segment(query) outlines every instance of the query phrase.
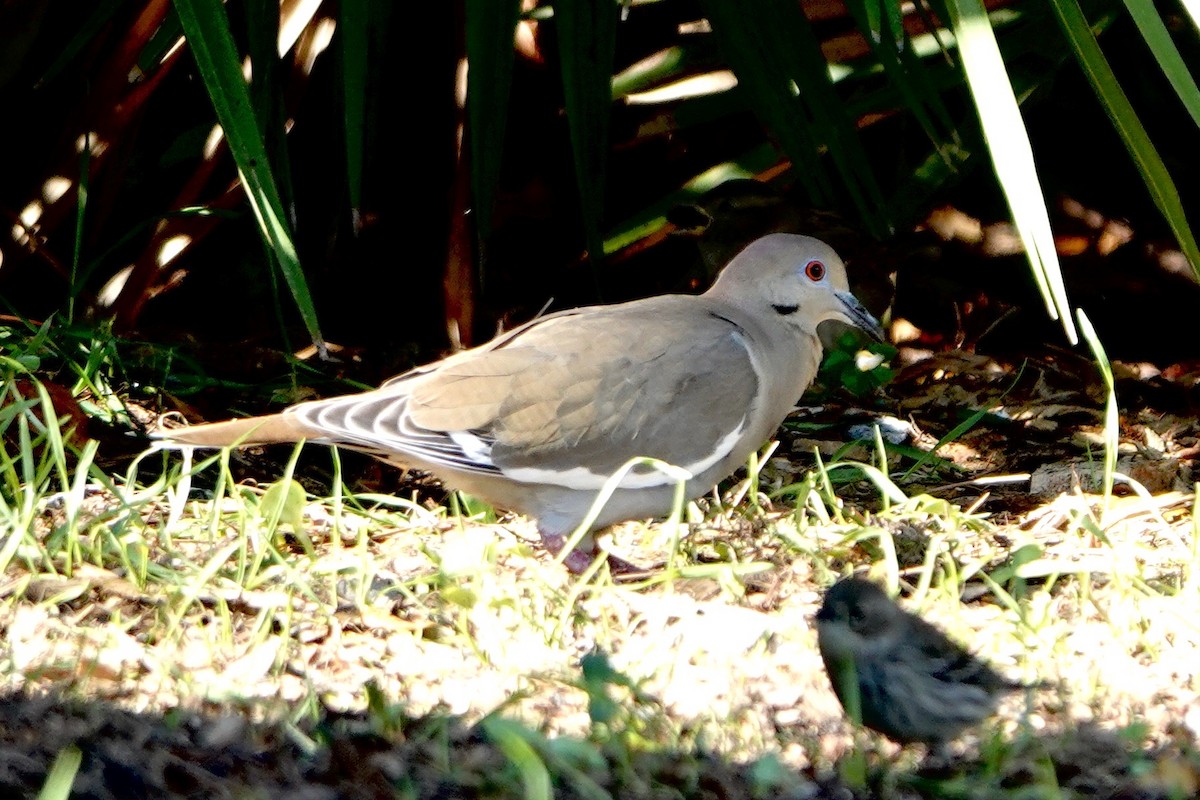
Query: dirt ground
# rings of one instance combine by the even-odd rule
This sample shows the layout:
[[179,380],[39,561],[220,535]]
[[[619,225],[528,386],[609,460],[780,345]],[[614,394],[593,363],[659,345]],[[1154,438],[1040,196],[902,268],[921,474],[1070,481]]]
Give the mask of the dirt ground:
[[[612,532],[610,548],[651,568],[640,582],[582,581],[549,561],[524,519],[464,524],[421,506],[406,515],[335,514],[326,501],[303,507],[311,557],[294,534],[278,541],[285,559],[237,574],[237,513],[167,536],[170,499],[151,501],[137,513],[146,527],[114,537],[110,558],[82,560],[56,572],[29,569],[19,550],[0,586],[4,701],[0,703],[0,792],[34,797],[56,759],[81,758],[71,797],[447,798],[536,796],[541,775],[557,797],[1189,797],[1200,791],[1200,675],[1194,467],[1200,441],[1195,384],[1185,371],[1147,376],[1137,365],[1118,365],[1118,395],[1137,401],[1123,409],[1119,471],[1133,475],[1146,494],[1118,486],[1108,510],[1098,513],[1103,396],[1090,362],[1058,354],[1016,365],[962,353],[910,358],[888,393],[914,454],[961,421],[961,408],[988,411],[901,483],[908,500],[887,504],[863,481],[838,488],[845,505],[818,514],[793,512],[784,497],[749,510],[736,482],[680,543],[683,570],[664,569],[674,543],[671,525],[625,524]],[[948,764],[850,730],[827,683],[811,622],[824,586],[849,569],[888,564],[885,540],[894,548],[907,603],[1012,677],[1047,685],[1006,702],[995,720],[956,743]],[[828,458],[871,460],[868,449],[842,451],[848,428],[868,413],[832,400],[796,414],[759,480],[764,494],[804,479],[814,447]],[[97,487],[84,500],[93,537],[118,528],[112,496]],[[50,540],[64,512],[53,498],[42,507],[37,536]],[[914,462],[897,451],[889,470],[897,477]],[[850,772],[856,753],[865,753],[865,777]]]

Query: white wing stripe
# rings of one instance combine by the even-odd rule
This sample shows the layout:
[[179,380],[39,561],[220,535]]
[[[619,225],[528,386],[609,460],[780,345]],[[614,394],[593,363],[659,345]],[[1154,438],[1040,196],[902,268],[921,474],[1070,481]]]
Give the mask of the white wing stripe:
[[[531,467],[502,470],[505,476],[524,483],[554,485],[576,490],[599,491],[610,476],[597,473],[585,467],[575,467],[564,470],[546,469]],[[702,473],[725,458],[744,434],[747,420],[744,416],[738,426],[718,442],[710,455],[693,463],[677,465],[694,477]],[[636,489],[657,487],[674,484],[676,480],[661,472],[656,470],[648,473],[628,472],[618,485],[619,489]]]
[[471,432],[457,431],[451,431],[447,433],[461,453],[467,457],[472,463],[489,466],[494,466],[491,454],[492,449],[491,443]]

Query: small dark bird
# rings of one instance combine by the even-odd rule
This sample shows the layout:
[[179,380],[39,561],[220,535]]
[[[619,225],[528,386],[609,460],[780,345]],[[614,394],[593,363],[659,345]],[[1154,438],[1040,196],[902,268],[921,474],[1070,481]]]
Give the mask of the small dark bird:
[[921,618],[897,606],[876,583],[852,576],[829,588],[817,616],[819,649],[834,689],[849,717],[901,744],[923,742],[937,749],[966,729],[991,715],[1003,694],[1026,687],[1005,678]]

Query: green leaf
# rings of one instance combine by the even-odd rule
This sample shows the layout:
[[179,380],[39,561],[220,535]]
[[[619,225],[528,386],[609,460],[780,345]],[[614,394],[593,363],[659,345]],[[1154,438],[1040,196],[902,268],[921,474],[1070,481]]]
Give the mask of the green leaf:
[[956,170],[956,162],[952,154],[961,144],[951,117],[920,58],[915,55],[912,43],[904,30],[897,5],[886,0],[851,0],[847,5],[860,30],[872,48],[890,82],[896,87],[907,111],[912,114],[934,147],[935,151],[952,172]]
[[718,164],[691,179],[677,191],[659,199],[632,218],[625,220],[613,227],[604,245],[606,253],[613,253],[659,230],[666,225],[668,212],[677,206],[698,201],[707,192],[724,182],[735,179],[748,178],[777,164],[781,155],[775,147],[768,143],[742,154],[737,160]]
[[1073,0],[1054,0],[1051,6],[1079,64],[1134,161],[1154,202],[1167,221],[1196,275],[1200,278],[1200,251],[1187,220],[1176,186],[1102,52],[1078,3]]
[[602,235],[603,192],[612,98],[612,78],[619,5],[612,0],[557,0],[554,4],[554,22],[558,36],[566,114],[569,128],[588,251],[593,261],[602,258],[604,251]]
[[471,180],[477,231],[481,240],[486,241],[491,229],[492,210],[499,183],[514,58],[514,39],[521,0],[466,0],[465,38],[469,66],[467,84],[468,140],[471,163]]
[[177,45],[184,32],[177,13],[174,8],[170,8],[162,21],[138,56],[137,63],[133,74],[143,76],[152,74],[159,66],[163,64],[168,54],[172,52]]
[[1156,60],[1195,123],[1200,127],[1200,91],[1161,17],[1152,4],[1141,0],[1124,0],[1125,5]]
[[457,516],[474,519],[488,523],[496,521],[497,516],[495,509],[488,502],[482,499],[460,491],[454,491],[451,496],[451,505]]
[[[795,173],[814,205],[827,206],[833,202],[833,181],[818,156],[818,146],[793,92],[790,71],[782,60],[782,53],[789,45],[779,41],[778,28],[743,3],[707,0],[702,5],[718,40],[723,54],[738,78],[738,90],[744,94],[748,104],[775,136],[793,161]],[[794,7],[781,12],[775,0],[763,4],[763,12],[769,7],[777,13],[795,13]]]
[[[790,0],[707,0],[701,4],[716,35],[723,54],[737,76],[748,103],[792,159],[797,176],[814,205],[829,206],[839,199],[848,198],[871,233],[883,235],[891,228],[882,194],[861,144],[854,122],[834,89],[820,43],[799,6]],[[820,153],[827,152],[837,172],[837,181],[832,180]]]
[[480,724],[486,734],[517,769],[520,774],[524,790],[524,797],[528,800],[552,800],[553,796],[552,785],[549,773],[545,764],[529,741],[534,735],[518,722],[488,715]]
[[479,603],[479,595],[474,591],[466,587],[450,585],[444,588],[441,594],[446,601],[452,604],[468,610],[473,608]]
[[624,686],[633,689],[633,685],[629,678],[613,668],[606,654],[601,651],[594,651],[583,656],[580,661],[583,687],[588,695],[588,714],[593,723],[610,723],[617,717],[621,709],[619,704],[610,696],[608,689],[610,685]]
[[303,511],[306,500],[306,494],[302,486],[292,478],[285,478],[271,485],[265,492],[262,498],[259,511],[262,518],[268,521],[275,520],[292,526],[294,533],[304,533]]
[[245,22],[249,54],[252,66],[250,88],[250,95],[255,117],[269,158],[269,163],[289,224],[294,225],[296,221],[286,135],[286,115],[283,86],[279,79],[280,71],[279,45],[280,9],[277,0],[251,0],[245,4],[246,18]]
[[369,18],[370,8],[368,0],[340,0],[338,32],[340,36],[343,90],[342,94],[347,180],[353,226],[356,232],[360,225],[362,197],[362,180],[364,153],[366,104],[368,89]]
[[645,91],[687,77],[695,72],[713,68],[715,64],[715,46],[708,46],[708,40],[695,41],[693,37],[659,51],[627,67],[612,78],[611,91],[613,100],[621,100],[629,95]]
[[615,669],[611,664],[606,653],[600,650],[594,650],[581,657],[580,662],[581,673],[586,684],[591,685],[612,684],[628,686],[632,684],[627,676]]
[[262,135],[256,120],[225,10],[220,0],[174,0],[174,4],[196,63],[239,171],[242,183],[266,243],[275,255],[298,310],[314,344],[323,354],[325,349],[312,299],[289,228],[277,184],[273,175]]
[[997,177],[1004,193],[1050,317],[1061,321],[1068,340],[1073,344],[1077,342],[1077,335],[1070,311],[1043,194],[1038,177],[1028,136],[997,42],[981,0],[949,0],[946,4],[968,82],[982,126]]

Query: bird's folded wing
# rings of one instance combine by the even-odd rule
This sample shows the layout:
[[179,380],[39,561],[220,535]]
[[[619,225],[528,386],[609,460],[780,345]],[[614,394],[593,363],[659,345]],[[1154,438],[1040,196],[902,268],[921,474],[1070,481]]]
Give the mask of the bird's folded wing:
[[954,642],[939,630],[921,620],[915,620],[908,633],[910,646],[916,646],[924,656],[931,675],[938,680],[949,684],[980,687],[988,693],[1005,685],[1006,681],[985,662],[973,656],[968,650]]
[[[651,302],[544,318],[484,347],[463,353],[429,370],[416,370],[362,395],[302,405],[292,410],[330,433],[330,438],[374,451],[393,451],[431,465],[504,474],[517,481],[594,489],[631,457],[651,456],[698,473],[719,462],[742,437],[754,416],[763,388],[746,330],[689,298],[663,297]],[[667,480],[659,474],[631,474],[630,485],[653,485]]]

